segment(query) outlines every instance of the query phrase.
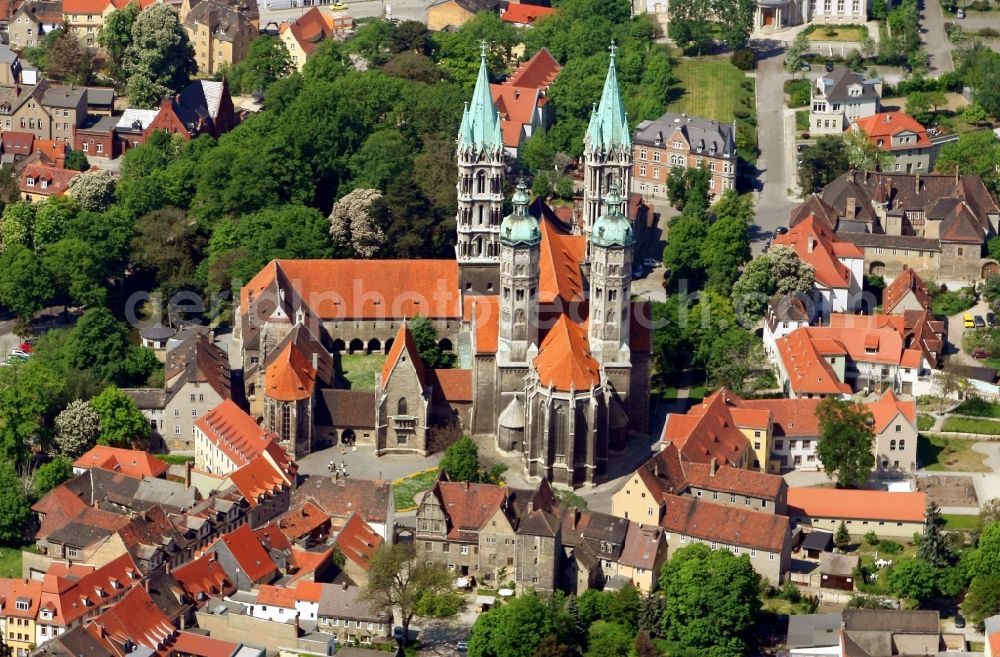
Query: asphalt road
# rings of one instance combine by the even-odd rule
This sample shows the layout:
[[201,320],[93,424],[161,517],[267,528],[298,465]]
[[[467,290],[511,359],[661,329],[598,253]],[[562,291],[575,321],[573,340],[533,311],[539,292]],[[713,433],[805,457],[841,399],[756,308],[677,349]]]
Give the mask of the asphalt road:
[[[940,0],[924,0],[922,11],[922,26],[925,31],[922,38],[924,46],[930,57],[931,74],[935,77],[943,73],[953,71],[954,67],[952,56],[953,45],[947,37],[943,26],[947,20],[942,11]],[[994,24],[997,19],[993,18]]]
[[[347,10],[332,13],[347,15],[356,18],[383,16],[388,11],[393,18],[401,20],[417,20],[426,23],[427,9],[433,0],[346,0]],[[285,21],[294,20],[314,6],[304,4],[306,0],[258,0],[261,26],[265,26],[271,22],[279,23]],[[325,12],[328,5],[315,5]]]
[[761,252],[766,241],[778,226],[787,226],[790,211],[797,205],[797,201],[788,197],[788,189],[794,186],[794,115],[786,116],[783,100],[784,96],[783,85],[788,76],[783,69],[783,44],[776,41],[759,41],[754,44],[759,54],[757,74],[758,145],[760,152],[758,159],[759,181],[762,185],[757,201],[756,221],[752,230],[753,250],[756,255]]

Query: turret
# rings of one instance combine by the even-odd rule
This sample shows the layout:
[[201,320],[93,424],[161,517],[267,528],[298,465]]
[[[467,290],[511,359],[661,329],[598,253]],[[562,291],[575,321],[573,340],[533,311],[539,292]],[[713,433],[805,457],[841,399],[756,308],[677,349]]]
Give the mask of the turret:
[[539,274],[539,248],[541,236],[537,221],[528,211],[530,197],[525,182],[520,180],[512,200],[513,206],[512,213],[503,219],[500,229],[500,322],[498,358],[510,362],[525,362],[537,352],[538,336],[538,308],[537,293]]
[[589,337],[591,350],[602,363],[628,361],[630,294],[631,272],[635,239],[632,224],[622,211],[622,199],[617,183],[612,183],[605,199],[605,211],[593,224],[590,238],[591,258],[590,283],[591,287],[590,304]]

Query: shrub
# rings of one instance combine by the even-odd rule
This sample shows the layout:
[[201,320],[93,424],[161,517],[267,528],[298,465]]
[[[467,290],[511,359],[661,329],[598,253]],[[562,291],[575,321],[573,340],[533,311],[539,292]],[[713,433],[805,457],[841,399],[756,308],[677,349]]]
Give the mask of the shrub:
[[927,431],[933,427],[935,419],[930,415],[924,414],[917,414],[917,426],[919,431]]
[[733,52],[730,59],[731,63],[740,70],[751,70],[755,68],[756,62],[756,55],[754,50],[749,48],[743,48]]
[[801,593],[795,584],[790,581],[787,582],[781,587],[779,595],[782,599],[792,603],[797,603],[801,598]]
[[977,35],[983,37],[993,37],[1000,36],[1000,31],[997,30],[991,27],[985,27],[978,30]]
[[754,84],[752,80],[746,79],[740,85],[743,90],[750,92],[754,92]]
[[879,545],[881,551],[887,554],[898,554],[902,552],[903,546],[898,542],[890,540],[881,540]]
[[810,81],[803,79],[790,80],[785,83],[784,90],[789,96],[788,104],[790,108],[804,107],[809,104],[810,96]]
[[870,545],[875,546],[879,545],[880,541],[879,537],[874,530],[871,530],[865,534],[865,541]]
[[749,118],[750,114],[747,110],[740,109],[734,111],[734,116],[738,119],[745,119]]
[[956,291],[943,291],[936,295],[932,303],[932,308],[935,315],[942,315],[951,316],[972,308],[976,302],[975,294],[971,287],[967,287]]
[[954,410],[955,414],[965,415],[1000,418],[1000,404],[994,403],[977,396],[968,396],[966,400]]
[[800,135],[800,139],[805,140],[811,139],[810,138],[810,133],[808,132],[802,132]]

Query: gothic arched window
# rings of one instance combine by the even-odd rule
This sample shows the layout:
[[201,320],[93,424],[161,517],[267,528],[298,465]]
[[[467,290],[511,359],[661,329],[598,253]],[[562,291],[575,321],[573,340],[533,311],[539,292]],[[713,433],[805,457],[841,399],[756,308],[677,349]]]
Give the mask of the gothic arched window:
[[405,397],[401,397],[397,403],[397,415],[403,415],[403,416],[407,415],[407,401]]
[[476,174],[476,193],[481,194],[485,193],[486,187],[486,175],[484,171],[481,171]]

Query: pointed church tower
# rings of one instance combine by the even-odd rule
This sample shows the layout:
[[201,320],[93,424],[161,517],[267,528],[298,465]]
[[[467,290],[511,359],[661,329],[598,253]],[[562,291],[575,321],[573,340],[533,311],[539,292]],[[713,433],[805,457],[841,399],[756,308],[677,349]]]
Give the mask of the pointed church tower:
[[537,292],[539,276],[539,258],[541,235],[537,221],[528,211],[530,197],[525,182],[520,180],[512,200],[513,212],[502,220],[500,232],[500,285],[501,291],[498,359],[510,362],[525,362],[537,352],[538,336],[538,307]]
[[605,211],[593,224],[590,239],[591,252],[589,338],[591,350],[601,363],[628,362],[630,293],[631,272],[635,239],[631,222],[622,212],[622,200],[617,183],[612,183],[605,199]]
[[499,235],[503,203],[502,192],[505,158],[500,117],[492,99],[486,64],[487,46],[485,41],[482,45],[480,69],[471,103],[466,104],[458,136],[457,156],[458,174],[457,194],[458,208],[456,220],[457,228],[456,255],[459,265],[461,290],[465,294],[495,294],[498,282],[499,249]]
[[[584,162],[584,232],[589,238],[592,226],[602,212],[604,199],[613,183],[617,184],[626,199],[631,189],[632,144],[630,132],[617,78],[616,63],[616,46],[612,42],[610,63],[600,102],[593,110],[585,139]],[[625,199],[621,199],[623,215],[625,211]],[[588,239],[588,257],[590,252]]]

